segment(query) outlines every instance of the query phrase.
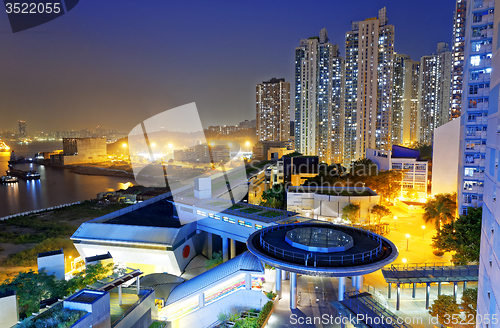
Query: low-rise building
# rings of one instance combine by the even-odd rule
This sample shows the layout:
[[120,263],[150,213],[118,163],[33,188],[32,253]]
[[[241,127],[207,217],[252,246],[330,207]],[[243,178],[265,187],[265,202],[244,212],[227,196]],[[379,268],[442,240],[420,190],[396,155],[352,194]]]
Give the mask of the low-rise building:
[[391,150],[381,150],[368,148],[366,151],[366,158],[371,160],[377,164],[379,170],[385,171],[388,170],[392,170],[403,171],[404,173],[401,189],[401,193],[400,197],[406,197],[407,193],[413,190],[417,192],[420,199],[423,199],[427,197],[427,189],[429,170],[428,160],[420,160],[420,151],[400,146],[393,145]]
[[334,220],[342,217],[344,207],[352,203],[360,206],[358,222],[364,222],[368,221],[369,213],[373,207],[380,202],[380,196],[369,188],[365,187],[333,187],[311,186],[292,186],[287,189],[287,210],[297,212],[307,217]]
[[107,144],[105,138],[63,138],[63,149],[62,153],[56,154],[50,154],[50,162],[53,164],[65,165],[80,164],[102,162],[107,160]]
[[174,150],[174,160],[181,162],[204,163],[211,163],[226,162],[230,160],[230,151],[229,146],[225,145],[216,145],[212,146],[204,145],[197,145],[184,150]]

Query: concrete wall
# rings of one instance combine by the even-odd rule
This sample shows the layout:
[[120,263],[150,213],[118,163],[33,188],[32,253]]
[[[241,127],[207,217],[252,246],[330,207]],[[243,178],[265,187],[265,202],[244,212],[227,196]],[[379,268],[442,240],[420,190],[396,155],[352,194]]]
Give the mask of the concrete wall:
[[77,155],[68,155],[64,156],[64,164],[67,165],[73,164],[86,163],[99,162],[107,160],[107,150],[106,139],[102,138],[76,138],[77,146]]
[[189,314],[184,316],[172,323],[172,327],[207,327],[217,321],[217,317],[220,312],[231,312],[252,309],[259,309],[267,303],[268,299],[262,291],[241,289],[229,295],[211,303]]
[[310,193],[299,193],[287,192],[287,209],[290,211],[295,211],[304,212],[305,215],[308,211],[314,216],[323,216],[336,218],[342,216],[342,208],[351,203],[355,203],[360,205],[360,220],[367,220],[369,211],[380,201],[380,196],[333,196]]
[[[110,308],[110,296],[107,292],[92,303],[83,303],[79,302],[71,301],[71,297],[63,302],[64,308],[76,310],[80,310],[87,311],[90,315],[84,317],[79,321],[72,326],[75,328],[86,328],[88,327],[107,328],[111,327]],[[87,291],[90,292],[96,292],[94,291]]]
[[12,295],[0,294],[0,327],[11,327],[17,324],[18,318],[18,314],[17,297],[15,293],[12,293]]
[[155,305],[155,293],[154,291],[144,299],[125,317],[117,324],[113,328],[148,328],[152,323],[152,317],[156,317],[158,314],[157,308]]
[[44,270],[48,275],[55,275],[57,279],[65,279],[65,262],[64,253],[61,254],[51,255],[37,258],[38,271]]
[[459,145],[460,137],[460,119],[455,119],[434,130],[434,136],[432,162],[432,194],[449,193],[457,192],[458,174]]

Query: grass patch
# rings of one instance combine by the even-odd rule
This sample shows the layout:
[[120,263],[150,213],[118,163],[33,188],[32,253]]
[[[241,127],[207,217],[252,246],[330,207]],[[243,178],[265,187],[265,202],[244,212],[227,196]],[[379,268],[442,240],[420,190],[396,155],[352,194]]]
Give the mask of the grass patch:
[[232,206],[228,209],[232,210],[236,210],[245,207],[242,205],[237,204]]
[[214,202],[208,203],[208,205],[215,206],[220,206],[228,204],[223,202],[216,202],[218,201]]
[[267,211],[269,212],[266,212],[259,214],[260,216],[270,218],[278,217],[284,215],[281,213],[271,211]]
[[28,319],[24,320],[19,326],[22,328],[52,327],[58,327],[63,328],[70,327],[88,313],[86,311],[76,310],[72,310],[64,308],[62,302],[51,309],[44,312],[38,316],[30,320]]
[[162,328],[166,327],[166,323],[164,322],[160,322],[156,321],[148,328]]
[[247,208],[239,210],[239,212],[246,213],[250,214],[260,212],[262,211],[262,209],[250,208]]

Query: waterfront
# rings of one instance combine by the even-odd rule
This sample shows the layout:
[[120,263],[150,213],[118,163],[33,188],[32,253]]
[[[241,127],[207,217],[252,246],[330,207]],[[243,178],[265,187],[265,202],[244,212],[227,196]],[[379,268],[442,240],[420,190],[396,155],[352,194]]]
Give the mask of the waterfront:
[[[39,172],[41,176],[40,180],[29,181],[21,180],[16,184],[4,185],[0,185],[0,217],[16,213],[40,209],[83,200],[95,198],[97,193],[102,191],[115,190],[125,188],[134,182],[133,179],[104,176],[95,176],[75,174],[64,168],[52,167],[46,167],[42,165],[32,164],[32,169]],[[36,142],[21,145],[9,143],[9,145],[15,152],[17,156],[33,157],[36,152],[41,151],[51,151],[57,149],[62,149],[62,142],[58,141],[54,142]],[[8,170],[8,161],[10,157],[10,152],[0,153],[0,175],[5,175],[5,171]],[[30,164],[14,165],[14,168],[25,170],[31,169]]]

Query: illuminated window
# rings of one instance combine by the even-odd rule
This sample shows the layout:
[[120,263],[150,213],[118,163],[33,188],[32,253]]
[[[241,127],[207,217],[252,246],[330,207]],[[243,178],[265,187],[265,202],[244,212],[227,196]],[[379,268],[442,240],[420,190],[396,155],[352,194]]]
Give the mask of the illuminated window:
[[236,220],[233,218],[229,218],[229,223],[236,224]]
[[206,217],[207,215],[207,213],[199,210],[197,210],[197,213],[198,215]]
[[210,218],[214,218],[214,214],[212,213],[210,213],[208,214]]
[[221,219],[220,215],[214,215],[214,219],[219,220]]
[[245,222],[242,220],[238,220],[238,225],[243,226],[245,225]]
[[225,216],[222,217],[224,222],[229,222],[229,218]]
[[245,227],[253,228],[252,227],[252,223],[250,222],[245,222]]
[[263,228],[263,226],[258,224],[255,224],[255,229],[259,230]]

